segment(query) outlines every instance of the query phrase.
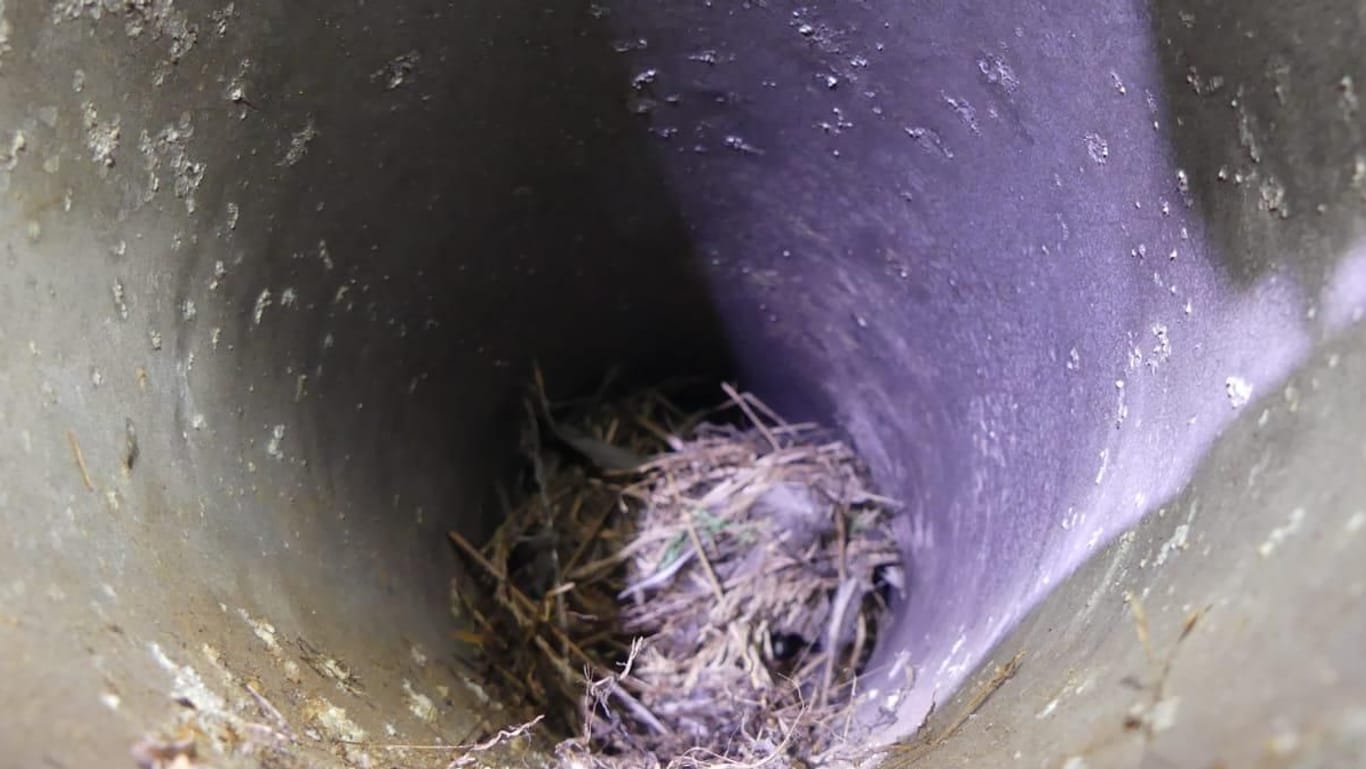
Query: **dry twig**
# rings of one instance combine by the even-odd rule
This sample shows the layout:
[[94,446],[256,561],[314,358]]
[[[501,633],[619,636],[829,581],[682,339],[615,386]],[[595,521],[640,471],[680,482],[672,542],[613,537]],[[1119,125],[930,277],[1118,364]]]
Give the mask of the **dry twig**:
[[89,470],[80,445],[76,435],[73,430],[67,429],[67,433],[68,442],[83,483],[87,490],[92,491],[96,491],[96,487],[92,480]]

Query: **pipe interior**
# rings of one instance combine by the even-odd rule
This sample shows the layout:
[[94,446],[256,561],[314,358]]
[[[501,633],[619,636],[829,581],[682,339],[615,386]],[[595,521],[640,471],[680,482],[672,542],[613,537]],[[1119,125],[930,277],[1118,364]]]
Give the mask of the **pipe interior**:
[[[825,422],[851,438],[885,493],[906,502],[897,524],[911,583],[876,661],[881,670],[905,653],[917,684],[891,708],[902,734],[951,694],[1041,600],[1142,518],[1186,493],[1219,437],[1353,325],[1359,314],[1361,124],[1352,98],[1366,74],[1348,50],[1362,23],[1350,2],[1324,3],[1324,18],[1357,19],[1350,32],[1329,30],[1303,14],[1201,7],[1190,22],[1174,4],[1009,4],[1011,13],[918,8],[914,17],[863,6],[804,7],[559,3],[109,3],[0,4],[0,230],[7,276],[0,283],[0,461],[8,480],[0,495],[0,675],[24,701],[0,726],[0,744],[27,765],[97,765],[186,708],[247,713],[249,679],[301,724],[336,706],[367,738],[460,742],[492,707],[454,659],[449,528],[479,539],[498,525],[495,487],[516,459],[522,385],[538,365],[558,395],[590,392],[611,368],[642,384],[678,375],[737,380],[789,417]],[[317,655],[343,662],[359,688],[317,672]],[[437,706],[433,721],[413,707],[417,693]]]

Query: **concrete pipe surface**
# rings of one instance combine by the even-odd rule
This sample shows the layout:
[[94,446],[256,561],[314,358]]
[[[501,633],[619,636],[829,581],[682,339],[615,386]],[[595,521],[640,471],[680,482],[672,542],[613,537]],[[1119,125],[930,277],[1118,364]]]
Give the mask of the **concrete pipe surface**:
[[908,594],[876,657],[866,712],[896,718],[875,740],[907,737],[930,712],[921,766],[1349,766],[1366,762],[1366,472],[1366,140],[1366,9],[1358,2],[1023,0],[882,3],[686,0],[329,2],[265,0],[3,0],[0,4],[0,563],[0,765],[32,767],[129,766],[128,745],[190,707],[228,720],[254,709],[247,686],[274,701],[289,721],[339,739],[456,743],[493,705],[455,662],[447,527],[480,537],[498,523],[491,488],[515,451],[519,388],[534,360],[566,392],[591,387],[614,364],[645,378],[683,372],[736,377],[785,412],[841,427],[867,459],[884,491],[906,502],[897,529],[911,566]]

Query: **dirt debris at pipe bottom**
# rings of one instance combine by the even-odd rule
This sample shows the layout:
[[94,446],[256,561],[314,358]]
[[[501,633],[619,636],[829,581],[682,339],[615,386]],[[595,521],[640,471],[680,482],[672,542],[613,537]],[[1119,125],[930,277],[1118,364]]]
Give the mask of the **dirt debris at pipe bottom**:
[[[552,404],[538,375],[528,394],[521,443],[524,468],[514,488],[499,490],[506,509],[502,524],[482,547],[451,530],[458,589],[454,608],[468,625],[452,641],[477,653],[457,655],[470,677],[481,682],[499,705],[461,745],[388,742],[345,734],[346,713],[304,707],[307,724],[295,725],[248,681],[245,685],[258,719],[235,720],[215,749],[288,769],[328,757],[350,767],[401,766],[441,767],[539,765],[571,769],[851,765],[871,757],[857,738],[871,725],[858,718],[859,684],[891,599],[905,587],[901,555],[888,527],[897,504],[871,491],[866,470],[847,445],[816,425],[787,423],[752,395],[724,386],[726,402],[704,412],[686,413],[660,389]],[[205,769],[202,713],[175,732],[148,736],[132,750],[140,769]]]

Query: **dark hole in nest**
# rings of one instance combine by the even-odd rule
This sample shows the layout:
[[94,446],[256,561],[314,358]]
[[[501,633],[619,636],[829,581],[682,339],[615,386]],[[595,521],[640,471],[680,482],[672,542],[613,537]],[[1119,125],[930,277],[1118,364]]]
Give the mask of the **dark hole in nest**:
[[525,718],[545,717],[562,759],[577,766],[693,765],[751,760],[779,754],[787,762],[820,761],[843,747],[851,725],[858,677],[870,654],[891,592],[901,584],[899,553],[888,531],[892,503],[870,492],[867,473],[846,445],[814,425],[788,424],[756,398],[723,385],[727,401],[704,408],[698,381],[621,393],[608,386],[588,398],[551,403],[538,376],[527,400],[521,447],[525,464],[513,491],[505,494],[506,517],[497,532],[479,549],[452,531],[457,552],[477,578],[476,589],[461,592],[472,641],[483,651],[484,679],[496,682]]

